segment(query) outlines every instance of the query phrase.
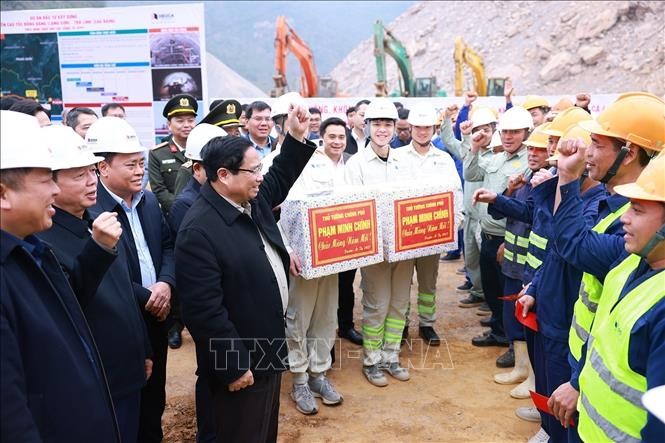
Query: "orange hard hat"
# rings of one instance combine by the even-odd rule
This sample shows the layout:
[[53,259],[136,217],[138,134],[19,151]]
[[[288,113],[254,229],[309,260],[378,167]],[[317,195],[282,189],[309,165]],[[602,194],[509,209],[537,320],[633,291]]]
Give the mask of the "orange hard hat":
[[659,155],[649,163],[641,173],[635,182],[616,186],[613,188],[617,193],[631,199],[636,199],[665,202],[665,151],[661,151]]
[[548,135],[559,137],[563,136],[566,131],[572,126],[582,121],[588,120],[592,120],[591,115],[583,109],[578,107],[571,107],[559,113],[554,119],[549,127],[544,131]]
[[593,120],[579,122],[580,126],[591,133],[620,139],[637,145],[643,148],[655,151],[662,151],[665,143],[665,102],[655,95],[644,92],[629,92],[620,95],[618,99],[608,107]]
[[559,149],[562,144],[563,143],[568,140],[578,139],[578,138],[583,140],[586,146],[589,146],[591,143],[591,138],[589,133],[577,125],[572,125],[566,132],[559,140],[554,154],[546,160],[551,161],[558,160],[560,156],[560,152]]

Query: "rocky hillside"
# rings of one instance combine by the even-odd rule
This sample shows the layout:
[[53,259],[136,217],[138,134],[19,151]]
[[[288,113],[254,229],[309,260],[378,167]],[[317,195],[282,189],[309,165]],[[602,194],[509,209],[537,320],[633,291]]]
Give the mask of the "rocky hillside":
[[[386,26],[407,48],[411,57],[413,72],[416,77],[436,76],[440,88],[453,95],[454,66],[453,57],[454,38],[459,35],[483,57],[487,77],[511,76],[518,95],[571,93],[581,91],[596,93],[612,93],[630,90],[645,90],[662,96],[665,92],[665,2],[637,1],[570,2],[548,1],[489,1],[485,2],[419,2]],[[332,72],[342,91],[352,96],[373,96],[376,72],[373,54],[373,42],[371,38],[358,45]],[[398,72],[395,63],[388,61],[388,90],[397,89]],[[467,71],[467,88],[471,85],[471,74]]]

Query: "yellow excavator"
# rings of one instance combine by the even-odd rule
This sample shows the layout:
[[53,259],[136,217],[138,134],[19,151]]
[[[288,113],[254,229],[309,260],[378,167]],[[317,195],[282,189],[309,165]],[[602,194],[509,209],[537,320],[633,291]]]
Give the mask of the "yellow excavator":
[[454,57],[455,67],[454,90],[455,96],[461,96],[464,91],[464,66],[466,65],[472,70],[474,79],[474,88],[479,96],[503,96],[506,78],[496,77],[486,78],[484,65],[482,57],[467,44],[459,36],[455,38]]

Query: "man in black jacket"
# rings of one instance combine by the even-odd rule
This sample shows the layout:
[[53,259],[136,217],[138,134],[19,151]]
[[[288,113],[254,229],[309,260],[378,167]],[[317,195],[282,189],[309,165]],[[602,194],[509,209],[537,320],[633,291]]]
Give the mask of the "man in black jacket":
[[262,177],[259,154],[246,139],[234,137],[213,138],[204,148],[202,157],[209,181],[201,189],[201,196],[191,207],[181,225],[176,244],[177,277],[181,298],[183,319],[198,346],[208,351],[206,357],[199,360],[199,369],[208,373],[213,394],[218,441],[275,441],[277,437],[280,379],[287,360],[284,315],[287,304],[289,259],[271,210],[281,203],[316,149],[315,145],[304,138],[309,118],[307,109],[298,105],[289,112],[289,133],[269,172]]
[[[132,282],[126,263],[125,251],[119,250],[119,257],[105,273],[97,291],[90,300],[79,300],[100,352],[107,375],[123,442],[135,442],[138,433],[140,402],[140,393],[152,369],[151,352],[146,330],[140,309],[133,295]],[[87,209],[96,203],[97,179],[95,164],[104,159],[85,150],[84,140],[70,128],[63,126],[51,126],[44,129],[58,154],[53,167],[54,179],[62,191],[55,198],[55,212],[52,228],[38,235],[53,246],[59,262],[70,276],[84,273],[86,264],[81,262],[82,252],[93,242],[113,253],[117,251],[116,245],[122,233],[122,229],[115,213],[104,212],[94,220],[106,230],[98,236]]]
[[85,297],[95,293],[101,277],[116,257],[94,243],[86,250],[87,278],[72,278],[71,286],[48,245],[33,235],[51,227],[54,210],[52,204],[60,189],[52,180],[50,168],[53,161],[37,121],[34,117],[9,111],[0,111],[0,118],[0,269],[0,441],[7,442],[69,441],[74,442],[120,442],[112,403],[101,361],[92,336],[72,288]]
[[88,148],[106,158],[97,164],[100,180],[97,189],[97,203],[89,209],[92,216],[102,212],[116,212],[124,232],[118,245],[126,255],[135,297],[141,307],[152,350],[153,364],[152,374],[141,394],[141,406],[138,442],[162,442],[161,418],[165,407],[166,396],[165,389],[166,380],[167,334],[170,325],[167,319],[170,309],[171,288],[176,286],[172,243],[168,226],[162,214],[158,201],[153,193],[143,190],[141,185],[144,172],[144,151],[135,132],[126,121],[115,117],[103,117],[92,125],[86,136]]

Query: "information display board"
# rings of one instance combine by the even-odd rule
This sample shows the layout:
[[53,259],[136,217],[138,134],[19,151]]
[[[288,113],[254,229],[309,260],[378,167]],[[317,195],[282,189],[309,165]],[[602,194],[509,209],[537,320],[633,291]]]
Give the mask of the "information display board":
[[120,103],[126,110],[126,118],[137,131],[142,143],[147,147],[151,147],[169,133],[162,112],[165,103],[176,94],[185,93],[193,95],[199,103],[199,120],[205,112],[207,100],[206,77],[204,10],[202,3],[121,7],[41,10],[2,11],[0,33],[1,65],[1,90],[3,95],[12,94],[35,98],[51,107],[52,119],[57,122],[64,107],[90,107],[100,115],[101,107],[107,103]]

